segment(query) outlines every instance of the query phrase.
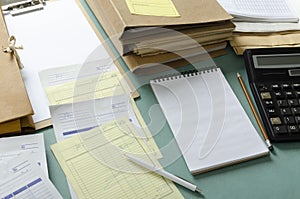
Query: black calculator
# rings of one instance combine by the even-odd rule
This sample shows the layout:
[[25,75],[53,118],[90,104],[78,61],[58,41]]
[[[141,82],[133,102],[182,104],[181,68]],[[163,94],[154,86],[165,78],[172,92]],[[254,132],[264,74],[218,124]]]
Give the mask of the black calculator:
[[249,49],[244,52],[244,57],[249,83],[258,109],[266,131],[271,141],[300,141],[300,48],[296,47],[289,48],[271,48]]

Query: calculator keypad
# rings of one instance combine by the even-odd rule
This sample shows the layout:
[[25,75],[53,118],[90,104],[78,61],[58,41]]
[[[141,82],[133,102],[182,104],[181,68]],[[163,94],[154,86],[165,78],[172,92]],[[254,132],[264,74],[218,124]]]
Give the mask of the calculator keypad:
[[263,108],[267,117],[267,121],[272,132],[272,137],[292,137],[299,136],[300,140],[300,82],[291,83],[283,82],[284,83],[262,84],[256,85],[259,95],[261,99]]

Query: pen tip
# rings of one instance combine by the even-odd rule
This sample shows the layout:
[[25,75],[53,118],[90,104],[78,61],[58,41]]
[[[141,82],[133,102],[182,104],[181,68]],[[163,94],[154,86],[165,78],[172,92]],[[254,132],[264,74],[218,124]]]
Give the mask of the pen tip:
[[274,149],[272,145],[268,147],[270,151],[273,151]]
[[237,77],[240,77],[240,75],[237,71]]
[[197,187],[195,191],[201,194],[203,194],[203,192],[198,188]]
[[271,144],[270,140],[268,139],[267,138],[266,142],[269,150],[272,151],[273,151],[274,148],[273,147]]

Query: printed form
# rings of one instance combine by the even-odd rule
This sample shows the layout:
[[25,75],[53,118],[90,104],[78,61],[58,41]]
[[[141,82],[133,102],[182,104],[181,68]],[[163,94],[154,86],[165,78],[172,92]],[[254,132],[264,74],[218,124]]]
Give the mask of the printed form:
[[117,69],[112,59],[103,59],[95,61],[86,63],[83,65],[76,65],[64,67],[53,68],[46,70],[40,72],[39,75],[50,105],[54,105],[70,103],[101,98],[116,95],[124,94],[126,93],[131,95],[132,91],[125,80]]
[[39,166],[28,156],[21,156],[23,157],[13,158],[1,163],[0,182],[0,198],[6,199],[19,198],[27,198],[38,199],[42,198],[53,199],[61,199],[63,198]]
[[64,141],[55,144],[51,146],[53,152],[79,198],[158,198],[163,199],[172,198],[184,198],[173,183],[156,174],[150,172],[133,163],[124,156],[125,153],[143,156],[148,161],[158,164],[155,159],[150,158],[148,149],[140,139],[136,136],[137,134],[127,118],[123,118],[118,120],[110,122],[81,134],[76,135]]
[[36,161],[37,165],[39,165],[43,170],[46,176],[48,176],[48,171],[45,150],[44,139],[43,134],[33,134],[29,135],[25,135],[12,137],[5,137],[0,139],[0,164],[2,164],[8,160],[11,159],[21,157],[28,153],[32,159]]
[[157,158],[161,158],[162,155],[151,134],[138,111],[133,111],[137,108],[133,100],[126,95],[120,95],[118,96],[102,98],[94,100],[86,101],[70,104],[64,104],[60,105],[50,106],[50,110],[52,117],[53,125],[57,141],[61,141],[67,138],[72,136],[89,130],[110,121],[120,117],[127,117],[134,126],[138,133],[138,135],[144,142],[155,156]]

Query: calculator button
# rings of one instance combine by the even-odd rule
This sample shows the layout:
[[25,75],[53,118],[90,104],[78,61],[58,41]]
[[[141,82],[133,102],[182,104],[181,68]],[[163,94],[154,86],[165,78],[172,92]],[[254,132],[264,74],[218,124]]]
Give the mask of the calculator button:
[[299,127],[296,125],[288,125],[287,128],[289,133],[294,133],[292,134],[299,133]]
[[267,109],[267,113],[271,116],[273,116],[277,115],[276,112],[276,110],[272,108],[268,108],[270,109]]
[[272,84],[271,87],[273,90],[280,90],[280,85],[278,84]]
[[297,99],[290,99],[289,101],[288,99],[288,104],[291,106],[298,106],[299,104]]
[[268,89],[268,87],[266,85],[262,84],[258,85],[259,92],[260,91],[267,91]]
[[277,100],[277,105],[280,107],[287,107],[288,105],[288,104],[287,100]]
[[300,116],[295,116],[295,122],[299,124],[300,122]]
[[300,107],[295,107],[291,108],[292,113],[295,115],[300,115]]
[[295,83],[294,82],[293,87],[295,90],[299,90],[300,88],[300,83]]
[[285,97],[284,93],[280,91],[278,91],[274,92],[274,93],[277,99],[284,99]]
[[282,89],[286,90],[291,89],[291,85],[287,83],[283,83],[282,85]]
[[280,110],[282,115],[287,116],[287,115],[291,115],[292,113],[290,108],[281,108]]
[[[284,117],[284,120],[285,124],[294,124],[295,122],[295,118],[291,116],[287,117]],[[300,117],[299,118],[300,120]]]
[[264,100],[272,99],[271,94],[270,92],[261,92],[260,95],[261,93],[261,98]]
[[280,125],[282,126],[277,126],[273,127],[274,133],[279,134],[286,134],[287,133],[287,129],[286,126]]
[[297,96],[293,93],[295,92],[290,91],[286,91],[285,94],[286,97],[289,98],[294,98]]
[[264,103],[266,107],[273,107],[273,105],[274,105],[272,100],[265,100]]
[[270,118],[270,121],[272,125],[281,125],[282,123],[280,117],[272,117],[274,118]]

